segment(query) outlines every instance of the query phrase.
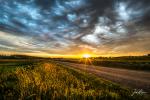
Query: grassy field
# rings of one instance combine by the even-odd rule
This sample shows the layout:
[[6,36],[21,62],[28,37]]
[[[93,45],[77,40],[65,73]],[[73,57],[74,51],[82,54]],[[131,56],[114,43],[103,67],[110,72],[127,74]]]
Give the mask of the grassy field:
[[13,71],[17,68],[20,67],[18,68],[22,67],[26,67],[32,65],[32,66],[35,65],[38,60],[37,61],[33,60],[34,61],[30,60],[17,60],[13,59],[15,60],[10,59],[12,60],[6,59],[1,59],[0,62],[0,72],[6,72]]
[[63,100],[97,100],[95,99],[109,100],[149,100],[149,97],[148,97],[143,94],[139,94],[133,93],[133,90],[125,88],[113,83],[99,78],[93,75],[74,70],[58,63],[55,63],[51,61],[41,61],[21,60],[8,60],[2,61],[1,59],[0,64],[0,100],[18,100],[16,99],[25,100],[34,100],[36,99],[49,100],[53,99],[58,100],[56,99]]

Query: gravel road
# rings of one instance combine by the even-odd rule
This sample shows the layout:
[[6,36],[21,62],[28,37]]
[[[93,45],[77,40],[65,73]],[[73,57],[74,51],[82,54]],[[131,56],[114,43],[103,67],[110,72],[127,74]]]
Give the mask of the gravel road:
[[65,62],[58,62],[60,63],[69,66],[67,67],[72,67],[72,68],[87,72],[95,75],[101,78],[112,81],[113,82],[117,83],[126,87],[129,87],[135,89],[141,89],[149,93],[150,93],[150,72],[140,71],[131,70],[125,69],[115,68],[111,68],[99,66],[95,66],[91,65],[80,64]]

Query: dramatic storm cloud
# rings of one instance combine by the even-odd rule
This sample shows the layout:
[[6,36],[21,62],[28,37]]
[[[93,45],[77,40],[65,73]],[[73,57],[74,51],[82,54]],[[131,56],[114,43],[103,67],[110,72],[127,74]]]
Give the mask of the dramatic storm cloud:
[[150,0],[0,0],[0,51],[3,52],[29,53],[45,53],[50,54],[71,55],[78,54],[82,51],[83,52],[89,52],[100,55],[106,55],[121,54],[119,55],[128,54],[142,54],[150,52],[150,27]]

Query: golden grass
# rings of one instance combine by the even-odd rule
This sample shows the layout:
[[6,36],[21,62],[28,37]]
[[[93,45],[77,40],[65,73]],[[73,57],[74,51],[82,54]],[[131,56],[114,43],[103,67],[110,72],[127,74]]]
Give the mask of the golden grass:
[[37,67],[33,70],[18,69],[16,70],[16,74],[19,80],[18,85],[17,85],[20,90],[21,94],[21,98],[26,98],[34,96],[37,98],[39,98],[43,96],[41,95],[49,96],[54,99],[55,98],[61,97],[72,98],[72,96],[78,96],[82,95],[84,97],[96,95],[100,95],[101,93],[101,91],[99,91],[97,92],[91,89],[86,90],[86,86],[87,88],[89,84],[87,83],[82,82],[82,81],[77,79],[76,77],[69,73],[65,70],[63,68],[57,67],[55,65],[47,63],[45,63],[45,64],[39,67]]
[[[78,73],[79,72],[71,72],[71,70],[69,70],[61,66],[50,63],[45,63],[43,64],[37,64],[37,66],[33,68],[32,67],[24,68],[17,68],[15,72],[11,73],[6,73],[2,75],[1,74],[0,81],[1,84],[0,89],[0,99],[8,99],[10,98],[22,100],[26,99],[29,100],[54,100],[58,99],[63,100],[83,100],[90,99],[88,100],[95,99],[93,100],[99,99],[112,100],[117,100],[123,98],[133,98],[130,96],[130,92],[112,84],[108,84],[103,81],[99,80],[93,81],[94,77],[92,78],[91,76],[90,80],[85,79],[85,80],[82,78],[88,78],[83,75]],[[78,78],[81,77],[80,79]]]

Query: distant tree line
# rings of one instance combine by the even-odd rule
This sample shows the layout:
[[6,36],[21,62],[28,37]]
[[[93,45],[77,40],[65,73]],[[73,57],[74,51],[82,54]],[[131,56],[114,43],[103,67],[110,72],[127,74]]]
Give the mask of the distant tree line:
[[[127,56],[113,57],[91,57],[91,59],[95,59],[110,60],[121,60],[119,59],[124,60],[150,60],[150,54],[148,54],[144,56]],[[1,59],[55,59],[60,60],[65,59],[63,60],[67,59],[69,58],[54,58],[46,57],[48,58],[39,57],[24,55],[2,55],[1,53],[0,58]]]
[[110,60],[121,60],[119,59],[124,60],[150,60],[150,54],[148,54],[144,56],[127,56],[113,57],[92,57],[92,59],[97,59]]
[[41,57],[37,57],[25,55],[0,55],[0,59],[44,59]]

